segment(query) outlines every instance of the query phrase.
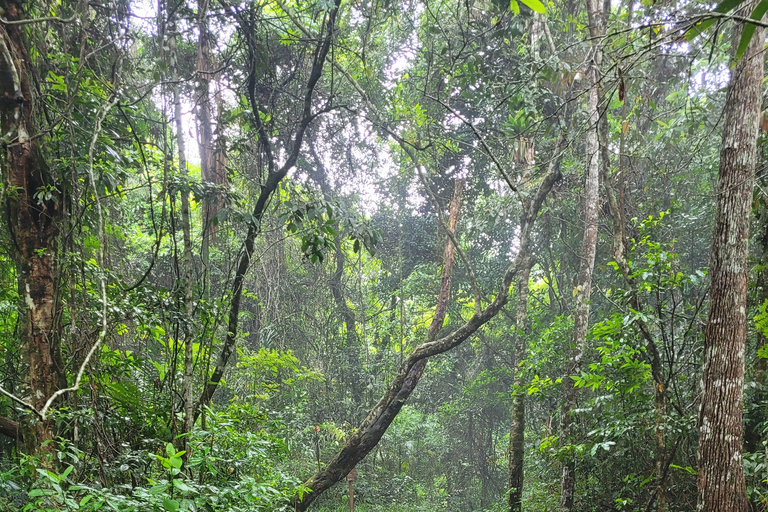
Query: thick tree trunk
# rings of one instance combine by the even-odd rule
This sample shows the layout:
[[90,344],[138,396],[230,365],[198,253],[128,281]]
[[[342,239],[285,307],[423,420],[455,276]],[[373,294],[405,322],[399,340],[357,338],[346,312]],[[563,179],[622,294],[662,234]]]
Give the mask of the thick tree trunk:
[[[716,216],[710,268],[711,283],[709,315],[705,335],[704,360],[701,380],[702,396],[698,422],[699,436],[698,461],[698,512],[745,512],[748,508],[742,457],[743,424],[742,419],[746,330],[746,305],[747,264],[750,212],[756,162],[758,127],[761,105],[765,30],[758,26],[747,50],[732,70],[726,102],[720,161]],[[750,13],[759,2],[751,0],[745,7],[745,13]]]
[[[0,94],[0,114],[2,118],[2,134],[9,134],[3,148],[5,154],[3,170],[6,192],[4,208],[16,260],[20,298],[20,334],[23,351],[29,362],[28,384],[31,397],[28,402],[38,410],[42,410],[49,396],[66,384],[60,350],[60,330],[58,322],[57,284],[55,280],[61,207],[61,195],[54,176],[41,155],[34,118],[32,93],[27,65],[31,62],[26,47],[25,26],[3,24],[0,28]],[[52,442],[40,447],[55,437],[55,426],[52,420],[33,422],[25,439],[30,452],[52,452],[55,448]],[[19,20],[21,8],[14,2],[7,2],[4,17],[9,20]]]
[[[562,381],[563,393],[560,423],[560,441],[562,446],[572,442],[573,426],[572,412],[577,403],[578,395],[572,376],[579,374],[586,347],[586,338],[589,320],[591,286],[596,252],[597,234],[599,176],[600,172],[599,157],[599,115],[598,106],[600,69],[602,58],[599,38],[604,32],[602,5],[598,0],[587,0],[587,5],[590,27],[590,34],[593,38],[592,57],[587,74],[589,85],[587,108],[589,123],[585,136],[586,166],[586,176],[584,200],[584,231],[580,255],[581,261],[576,290],[576,299],[572,348],[569,365]],[[575,472],[575,458],[573,453],[567,453],[562,464],[560,508],[562,512],[573,512],[574,506],[576,477]]]

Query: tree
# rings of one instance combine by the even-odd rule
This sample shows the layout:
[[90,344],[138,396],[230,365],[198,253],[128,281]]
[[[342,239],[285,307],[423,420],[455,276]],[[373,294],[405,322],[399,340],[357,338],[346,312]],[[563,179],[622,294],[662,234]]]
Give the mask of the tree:
[[[31,60],[28,52],[24,25],[11,23],[0,26],[0,50],[2,62],[2,100],[0,107],[4,137],[3,179],[7,186],[4,199],[19,278],[19,296],[23,297],[21,335],[22,349],[29,363],[28,384],[32,398],[30,404],[37,410],[43,410],[48,399],[59,389],[66,386],[66,382],[60,346],[60,306],[57,288],[59,232],[62,221],[62,204],[61,185],[53,174],[40,149],[30,67]],[[29,451],[53,453],[55,448],[52,442],[56,434],[54,421],[41,419],[32,426],[25,438]],[[5,5],[5,17],[11,22],[19,22],[23,8],[12,0]]]
[[[756,163],[758,126],[760,118],[764,57],[764,28],[757,27],[746,51],[732,69],[725,106],[717,195],[717,210],[712,248],[710,306],[707,322],[701,383],[702,397],[698,420],[699,438],[698,463],[698,511],[745,511],[748,507],[742,456],[743,430],[742,420],[747,312],[746,290],[748,270],[747,265],[750,215]],[[758,2],[745,3],[746,12],[753,11]],[[744,30],[745,24],[741,24],[737,36]]]
[[[584,194],[584,228],[581,248],[579,273],[575,292],[576,302],[574,310],[574,322],[572,348],[569,365],[563,380],[563,401],[560,413],[560,434],[561,444],[571,440],[573,420],[572,415],[577,403],[577,390],[572,376],[579,375],[586,348],[586,341],[589,322],[590,300],[597,242],[600,161],[599,132],[600,113],[598,109],[599,87],[601,72],[602,52],[600,39],[605,31],[605,17],[607,13],[601,3],[596,0],[588,0],[587,5],[590,35],[593,40],[587,78],[589,88],[587,110],[589,118],[589,125],[585,136],[586,170]],[[569,453],[562,465],[560,509],[564,512],[571,512],[574,508],[575,488],[576,480],[574,455]]]

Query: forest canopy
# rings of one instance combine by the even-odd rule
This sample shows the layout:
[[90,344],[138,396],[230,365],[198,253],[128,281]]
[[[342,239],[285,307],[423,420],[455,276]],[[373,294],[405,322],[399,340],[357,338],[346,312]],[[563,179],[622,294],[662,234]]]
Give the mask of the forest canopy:
[[686,1],[396,0],[0,0],[0,510],[15,511],[502,511],[674,511],[739,512],[765,509],[768,499],[768,194],[764,68],[768,0]]

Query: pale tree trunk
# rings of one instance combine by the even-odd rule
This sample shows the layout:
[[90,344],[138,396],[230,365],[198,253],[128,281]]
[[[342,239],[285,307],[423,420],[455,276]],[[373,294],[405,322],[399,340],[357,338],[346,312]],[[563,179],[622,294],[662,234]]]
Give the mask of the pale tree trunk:
[[[524,479],[524,469],[525,393],[522,389],[524,374],[523,364],[526,358],[528,326],[527,312],[528,284],[532,262],[530,254],[525,254],[521,256],[522,266],[515,285],[517,286],[514,346],[514,359],[515,365],[508,455],[508,472],[507,503],[509,512],[522,512],[522,498]],[[529,30],[531,58],[536,65],[540,60],[539,46],[543,32],[543,20],[540,14],[534,12]],[[520,142],[523,170],[522,183],[528,182],[535,168],[535,140],[526,140],[528,148],[523,152],[523,138]],[[525,217],[529,205],[525,204],[522,222],[527,222]]]
[[[19,315],[21,347],[29,362],[27,382],[31,396],[28,402],[38,410],[42,410],[49,397],[66,383],[60,349],[60,327],[58,323],[58,310],[56,273],[59,229],[62,211],[62,198],[53,174],[42,157],[34,119],[31,80],[27,65],[31,62],[26,47],[25,25],[2,25],[0,27],[0,79],[2,134],[9,134],[13,144],[4,144],[3,180],[7,186],[3,201],[16,264],[21,301]],[[24,435],[29,452],[54,452],[55,423],[51,419],[35,422]],[[17,20],[21,15],[21,8],[15,1],[5,3],[4,19]]]
[[[184,404],[184,416],[183,433],[191,433],[195,419],[194,411],[193,378],[194,363],[193,358],[193,316],[194,312],[193,293],[193,262],[191,236],[189,194],[185,136],[183,126],[180,83],[181,79],[178,68],[178,24],[175,18],[169,21],[169,66],[172,71],[174,80],[173,89],[174,113],[176,130],[178,165],[184,184],[180,192],[181,198],[181,220],[183,240],[182,271],[182,283],[184,294],[185,315],[183,324],[184,342],[184,370],[182,395]],[[186,456],[189,457],[189,449]]]
[[[572,352],[566,373],[562,381],[563,393],[560,423],[560,443],[564,445],[572,442],[573,428],[572,410],[577,406],[578,394],[575,383],[571,377],[580,373],[581,365],[586,348],[586,341],[589,319],[591,289],[597,243],[598,197],[600,167],[599,162],[599,114],[598,107],[600,68],[602,56],[600,36],[604,33],[604,22],[601,3],[597,0],[587,0],[587,6],[591,36],[593,41],[591,58],[587,74],[589,88],[587,104],[588,126],[585,137],[586,167],[586,175],[584,199],[584,229],[580,257],[581,261],[576,290],[576,303],[574,313],[574,328],[572,342]],[[570,512],[574,510],[576,476],[575,471],[575,458],[573,453],[567,453],[562,464],[560,508],[562,512]]]
[[[211,67],[210,46],[210,36],[208,22],[208,8],[209,0],[198,0],[198,15],[197,22],[198,32],[196,109],[198,133],[198,146],[201,169],[201,177],[203,181],[218,184],[222,182],[217,171],[216,158],[212,128],[212,110],[210,94],[210,71]],[[212,222],[212,218],[217,209],[218,201],[215,196],[204,201],[203,211],[201,257],[204,269],[203,284],[204,294],[207,298],[210,287],[210,244],[216,240],[216,227]]]
[[[755,171],[763,73],[765,30],[757,27],[746,52],[732,70],[725,106],[719,173],[716,216],[710,268],[711,283],[709,312],[705,336],[704,357],[701,381],[702,396],[698,422],[699,436],[698,459],[698,495],[697,510],[705,512],[745,512],[748,508],[742,457],[743,424],[742,419],[746,333],[746,308],[747,264],[750,212]],[[750,0],[743,9],[747,16],[759,2]],[[736,32],[736,42],[742,30],[741,26]]]

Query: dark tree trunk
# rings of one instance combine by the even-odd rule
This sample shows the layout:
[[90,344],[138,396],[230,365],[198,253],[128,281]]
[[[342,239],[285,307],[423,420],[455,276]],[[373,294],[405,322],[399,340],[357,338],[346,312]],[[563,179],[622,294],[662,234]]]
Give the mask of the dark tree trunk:
[[[231,299],[227,322],[227,334],[215,367],[205,385],[202,393],[196,404],[194,415],[195,420],[200,413],[201,407],[208,404],[216,391],[235,347],[239,325],[239,317],[244,281],[251,262],[256,240],[260,232],[260,225],[271,197],[285,176],[296,164],[307,129],[312,121],[322,112],[313,112],[313,100],[316,87],[318,83],[335,34],[336,21],[339,10],[340,0],[336,0],[333,8],[329,11],[324,35],[318,42],[313,54],[313,62],[304,93],[303,108],[300,122],[291,142],[289,154],[283,165],[277,168],[269,145],[269,139],[262,123],[257,125],[260,137],[268,151],[268,175],[266,181],[261,185],[259,195],[252,211],[254,222],[250,223],[236,269],[231,291]],[[230,10],[237,19],[244,33],[251,33],[249,22]],[[252,45],[254,41],[249,41],[250,59],[255,66],[256,50]],[[259,106],[251,93],[250,100],[253,111],[259,111]],[[248,82],[253,83],[255,70],[252,66]]]
[[[746,296],[749,223],[756,162],[758,127],[761,105],[765,30],[757,27],[747,50],[732,70],[726,101],[720,161],[716,216],[710,268],[711,279],[710,306],[705,337],[704,358],[701,382],[702,394],[698,423],[699,435],[698,462],[698,512],[745,512],[748,508],[742,457],[743,426],[742,421],[746,332]],[[744,7],[744,13],[749,14],[759,2],[751,1]],[[737,40],[742,28],[736,30]]]
[[517,280],[516,315],[515,319],[516,323],[514,347],[516,369],[515,370],[515,388],[513,392],[509,448],[508,499],[508,512],[522,512],[522,497],[524,477],[524,466],[525,392],[522,388],[524,372],[522,366],[526,358],[527,348],[528,320],[527,313],[528,283],[532,264],[529,256],[522,263],[522,267]]
[[[24,25],[4,25],[0,26],[0,61],[2,68],[0,83],[0,114],[2,118],[2,134],[9,134],[8,143],[4,144],[5,160],[3,168],[4,181],[7,185],[4,212],[13,244],[19,282],[21,337],[22,349],[28,360],[29,368],[27,381],[31,397],[28,402],[38,410],[42,409],[49,398],[65,383],[60,348],[60,329],[57,318],[59,307],[57,300],[56,261],[61,210],[61,194],[53,174],[47,165],[39,148],[33,110],[33,100],[28,65],[30,58],[27,51]],[[41,448],[42,443],[55,438],[55,426],[52,420],[34,422],[25,437],[30,452],[52,452],[55,446],[51,442]],[[21,8],[14,2],[6,2],[4,16],[8,20],[19,20]]]
[[0,434],[4,435],[13,439],[22,439],[22,434],[20,425],[17,422],[0,416]]

